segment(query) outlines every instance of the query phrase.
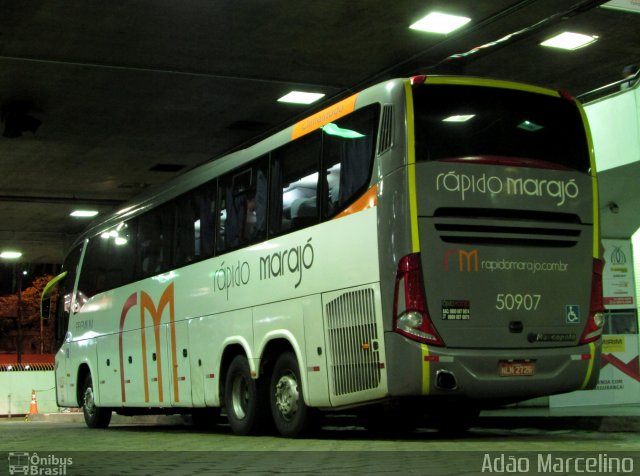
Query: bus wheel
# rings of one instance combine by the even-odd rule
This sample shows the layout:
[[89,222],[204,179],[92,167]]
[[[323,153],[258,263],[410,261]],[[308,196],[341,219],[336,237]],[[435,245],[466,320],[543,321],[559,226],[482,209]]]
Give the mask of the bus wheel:
[[264,379],[251,379],[249,363],[244,356],[240,355],[233,359],[227,371],[224,390],[224,399],[228,420],[233,432],[238,435],[246,435],[258,432],[264,427],[268,413],[267,400],[268,396],[265,390]]
[[111,410],[103,408],[97,407],[95,403],[94,392],[91,375],[89,373],[85,379],[83,386],[82,397],[82,402],[84,418],[86,425],[90,428],[106,428],[110,422],[112,414]]
[[280,434],[285,437],[294,438],[300,436],[310,429],[312,417],[311,411],[304,402],[299,367],[295,355],[291,352],[286,352],[280,355],[274,366],[271,382],[271,409],[275,425]]

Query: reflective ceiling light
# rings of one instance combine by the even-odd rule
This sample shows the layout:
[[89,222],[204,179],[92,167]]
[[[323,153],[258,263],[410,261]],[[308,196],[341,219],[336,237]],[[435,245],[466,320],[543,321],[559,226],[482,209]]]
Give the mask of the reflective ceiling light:
[[465,115],[453,115],[443,119],[443,122],[465,122],[475,117],[475,114],[467,114]]
[[72,212],[71,211],[70,216],[82,218],[90,217],[94,217],[100,212],[93,210],[76,210]]
[[524,120],[524,121],[520,123],[517,127],[523,130],[530,132],[535,132],[543,129],[545,127],[528,120]]
[[329,123],[321,128],[324,132],[330,135],[336,136],[349,139],[355,139],[365,137],[364,135],[355,131],[350,129],[342,128],[333,123]]
[[446,34],[458,29],[470,21],[472,20],[467,17],[446,14],[438,12],[432,12],[423,18],[412,24],[409,28],[412,29],[426,32]]
[[598,39],[598,36],[581,34],[572,32],[564,32],[541,43],[540,44],[544,46],[568,50],[574,50],[588,45],[594,42]]
[[21,257],[23,253],[16,251],[4,251],[0,252],[0,258],[5,259],[16,259]]
[[310,104],[317,101],[326,95],[325,94],[319,93],[312,93],[296,91],[291,91],[291,92],[282,97],[278,99],[278,102],[281,102],[297,104]]

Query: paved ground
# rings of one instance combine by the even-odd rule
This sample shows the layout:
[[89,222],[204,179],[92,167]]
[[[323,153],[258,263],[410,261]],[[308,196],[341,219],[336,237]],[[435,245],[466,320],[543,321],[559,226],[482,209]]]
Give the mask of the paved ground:
[[640,434],[636,425],[640,420],[638,408],[631,407],[616,415],[616,410],[607,411],[608,415],[570,415],[570,410],[554,416],[541,410],[486,414],[474,428],[461,437],[449,438],[431,430],[418,430],[401,438],[377,437],[358,427],[349,418],[333,418],[313,438],[290,440],[272,436],[240,437],[232,435],[228,427],[222,423],[210,431],[198,431],[177,417],[161,417],[129,419],[115,417],[107,430],[90,430],[80,420],[81,415],[44,415],[29,421],[22,419],[0,420],[0,475],[9,474],[10,469],[25,468],[32,474],[98,475],[109,474],[128,475],[261,474],[389,474],[467,475],[514,472],[532,474],[578,474],[592,464],[598,474],[640,474]]

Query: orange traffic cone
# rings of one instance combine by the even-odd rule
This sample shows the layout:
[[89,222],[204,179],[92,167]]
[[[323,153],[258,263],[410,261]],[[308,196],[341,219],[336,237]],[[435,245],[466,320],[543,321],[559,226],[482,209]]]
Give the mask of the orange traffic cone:
[[35,390],[32,390],[31,400],[29,414],[38,414],[38,409]]

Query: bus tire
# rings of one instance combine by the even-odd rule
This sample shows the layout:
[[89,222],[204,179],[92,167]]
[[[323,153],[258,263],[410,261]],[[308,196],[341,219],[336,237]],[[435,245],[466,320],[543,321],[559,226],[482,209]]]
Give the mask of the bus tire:
[[95,397],[91,374],[87,374],[83,383],[82,398],[82,403],[84,419],[86,424],[89,428],[105,428],[109,425],[112,415],[112,411],[108,409],[98,407],[95,403]]
[[245,435],[254,434],[264,429],[268,415],[268,395],[265,389],[264,379],[251,379],[249,363],[244,355],[238,355],[232,361],[228,368],[224,388],[224,399],[227,417],[233,433],[237,435]]
[[285,352],[279,356],[274,366],[271,381],[270,389],[271,411],[276,428],[281,435],[290,438],[298,437],[308,432],[312,425],[312,410],[304,403],[299,367],[295,355],[291,352]]

